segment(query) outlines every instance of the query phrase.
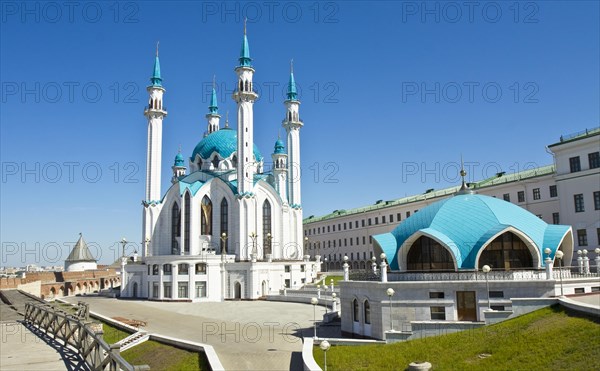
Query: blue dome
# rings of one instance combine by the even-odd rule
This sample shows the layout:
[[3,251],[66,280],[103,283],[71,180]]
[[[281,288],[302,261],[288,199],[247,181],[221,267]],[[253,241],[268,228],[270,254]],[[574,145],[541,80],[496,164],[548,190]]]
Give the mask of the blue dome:
[[174,162],[174,166],[185,166],[184,163],[184,159],[180,152],[175,157]]
[[285,147],[283,143],[280,139],[278,139],[275,144],[274,150],[274,154],[286,154],[285,149]]
[[536,251],[534,259],[540,267],[546,255],[543,251],[546,247],[551,249],[550,257],[554,259],[554,253],[558,250],[566,235],[571,236],[569,241],[565,241],[564,251],[566,262],[572,255],[572,236],[569,225],[550,225],[528,211],[509,202],[488,196],[471,194],[461,194],[437,202],[422,209],[405,220],[390,233],[373,236],[375,243],[388,257],[392,269],[400,269],[399,257],[406,256],[407,251],[417,237],[425,235],[436,240],[450,251],[459,269],[474,269],[477,265],[478,253],[493,238],[504,231],[510,231],[518,234],[520,238],[529,241]]
[[[228,128],[224,128],[208,135],[199,142],[195,148],[191,156],[191,160],[194,161],[198,153],[202,159],[207,160],[215,152],[219,154],[222,158],[229,158],[233,153],[237,151],[237,131]],[[260,161],[263,159],[257,146],[255,144],[253,150],[256,161]]]

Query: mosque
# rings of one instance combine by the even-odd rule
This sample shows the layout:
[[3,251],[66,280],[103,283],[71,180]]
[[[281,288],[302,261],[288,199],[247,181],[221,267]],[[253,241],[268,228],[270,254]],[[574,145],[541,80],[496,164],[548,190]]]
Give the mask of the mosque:
[[147,167],[145,197],[143,203],[143,250],[140,258],[122,258],[122,297],[134,297],[168,301],[219,301],[227,299],[256,299],[283,288],[297,288],[314,280],[320,268],[320,256],[310,260],[303,250],[301,184],[297,173],[300,166],[300,133],[303,123],[299,116],[300,103],[292,69],[289,78],[282,123],[287,140],[276,139],[271,157],[272,165],[268,170],[263,155],[254,142],[254,123],[253,106],[258,97],[253,87],[254,72],[245,29],[238,63],[234,70],[237,76],[236,89],[232,96],[237,105],[237,125],[232,129],[227,121],[221,126],[216,92],[214,86],[207,115],[207,132],[192,151],[187,168],[184,156],[180,153],[174,158],[172,184],[165,194],[161,193],[162,124],[168,113],[162,100],[165,93],[157,49],[151,84],[147,87],[149,102],[143,113],[148,121]]

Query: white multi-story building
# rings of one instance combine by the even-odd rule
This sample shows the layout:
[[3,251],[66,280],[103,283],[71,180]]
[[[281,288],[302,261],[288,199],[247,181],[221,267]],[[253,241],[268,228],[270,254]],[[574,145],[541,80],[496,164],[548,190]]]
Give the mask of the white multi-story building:
[[[577,251],[592,250],[600,246],[600,128],[561,138],[560,142],[548,146],[555,156],[554,164],[509,174],[503,172],[484,180],[468,183],[469,188],[480,194],[495,197],[518,205],[551,224],[567,224],[572,226],[574,232],[575,248],[574,260],[578,258]],[[372,236],[389,232],[405,219],[424,207],[441,199],[450,197],[460,188],[457,186],[439,190],[429,189],[425,193],[388,201],[380,200],[372,205],[346,210],[335,210],[330,214],[318,217],[310,216],[304,220],[304,234],[307,251],[312,257],[321,256],[325,262],[324,269],[337,270],[341,269],[344,255],[348,257],[352,269],[369,269],[374,252]]]
[[237,77],[236,89],[232,97],[237,105],[237,124],[234,130],[227,121],[221,128],[215,87],[208,112],[206,133],[196,146],[189,158],[190,174],[186,174],[185,160],[181,153],[177,154],[173,166],[172,186],[163,195],[160,190],[162,125],[167,112],[162,100],[165,94],[157,51],[151,85],[147,88],[150,98],[144,113],[148,120],[148,133],[146,195],[143,205],[143,250],[140,257],[122,258],[122,296],[147,298],[152,300],[217,301],[232,298],[246,298],[255,299],[285,287],[296,288],[313,281],[320,269],[319,257],[310,262],[308,256],[303,256],[301,190],[300,185],[293,173],[300,160],[300,138],[299,131],[303,124],[299,116],[299,103],[293,70],[290,75],[282,125],[287,135],[287,143],[277,139],[272,154],[273,168],[265,172],[262,154],[253,142],[254,122],[253,107],[258,95],[253,88],[254,69],[251,63],[248,40],[244,32],[239,64],[235,69]]

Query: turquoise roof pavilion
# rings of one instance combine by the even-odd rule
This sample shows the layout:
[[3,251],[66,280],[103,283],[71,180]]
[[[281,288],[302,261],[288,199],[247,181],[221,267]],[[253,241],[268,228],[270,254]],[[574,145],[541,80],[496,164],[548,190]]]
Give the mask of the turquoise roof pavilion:
[[[391,269],[403,271],[458,270],[479,269],[486,263],[495,269],[543,268],[546,258],[554,259],[554,255],[558,249],[563,251],[565,261],[571,261],[573,253],[572,227],[564,225],[550,225],[528,211],[509,202],[488,196],[460,192],[453,197],[436,202],[420,210],[399,224],[392,232],[373,236],[375,248],[386,254]],[[548,255],[546,249],[551,249]]]

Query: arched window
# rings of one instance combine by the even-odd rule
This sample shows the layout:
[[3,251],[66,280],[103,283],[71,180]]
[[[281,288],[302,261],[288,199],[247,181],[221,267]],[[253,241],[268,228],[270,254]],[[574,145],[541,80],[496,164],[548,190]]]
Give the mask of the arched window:
[[368,300],[365,300],[364,305],[363,303],[364,311],[364,323],[366,324],[370,324],[371,322],[371,316],[370,309],[370,305]]
[[210,199],[205,195],[201,202],[201,235],[212,235],[212,203]]
[[271,244],[272,236],[271,234],[272,230],[271,226],[272,220],[271,209],[271,205],[268,200],[265,200],[263,204],[262,210],[263,218],[263,238],[264,254],[271,254]]
[[433,239],[426,236],[421,236],[412,244],[407,256],[407,269],[420,271],[425,270],[454,270],[453,260],[451,254],[443,246]]
[[495,269],[529,268],[534,266],[532,256],[526,245],[518,236],[511,232],[505,232],[493,240],[485,249],[481,254],[478,265],[481,267],[486,264]]
[[359,322],[359,304],[357,299],[354,299],[353,302],[353,321],[358,322]]
[[232,158],[232,163],[233,167],[237,167],[237,155],[234,155]]
[[243,80],[240,80],[239,83],[239,88],[240,92],[244,90],[244,85]]
[[245,83],[245,91],[250,91],[249,87],[249,83],[247,80]]
[[181,229],[181,217],[179,205],[175,202],[172,207],[171,214],[172,221],[171,226],[171,246],[172,254],[177,255],[179,254],[179,244],[177,238],[180,237]]
[[184,244],[183,248],[185,253],[190,253],[190,228],[191,202],[191,198],[189,192],[185,192],[184,203]]
[[219,165],[219,159],[217,155],[216,155],[213,157],[212,164],[215,170],[217,170]]
[[[223,198],[220,207],[220,224],[221,236],[224,232],[228,237],[228,203],[226,199],[227,198]],[[221,243],[224,244],[222,248],[226,253],[228,250],[228,245],[227,243],[228,239],[226,239]]]
[[198,161],[198,168],[201,170],[202,169],[202,165],[203,163],[201,158],[199,156]]

